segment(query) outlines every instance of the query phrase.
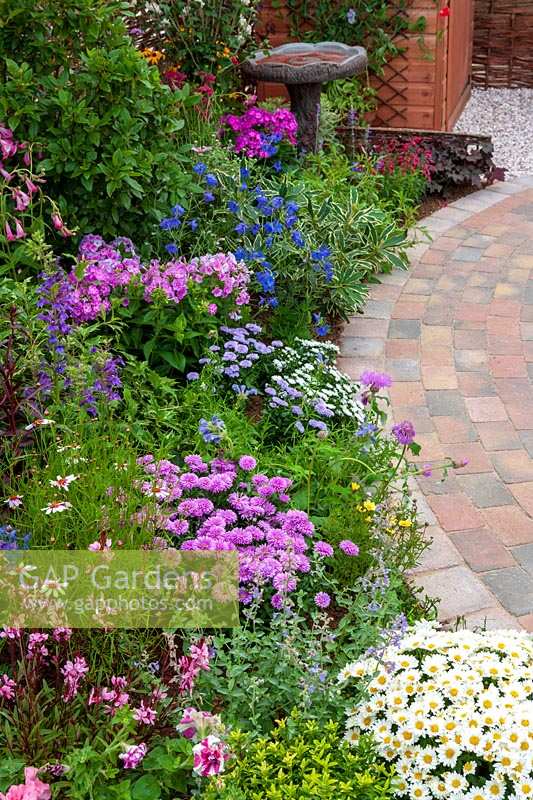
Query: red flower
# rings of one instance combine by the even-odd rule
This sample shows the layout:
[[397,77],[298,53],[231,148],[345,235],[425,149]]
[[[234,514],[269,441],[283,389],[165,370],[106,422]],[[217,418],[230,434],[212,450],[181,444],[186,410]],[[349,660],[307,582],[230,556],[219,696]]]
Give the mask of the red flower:
[[445,18],[450,16],[450,8],[447,6],[446,6],[439,10],[439,16],[443,17]]

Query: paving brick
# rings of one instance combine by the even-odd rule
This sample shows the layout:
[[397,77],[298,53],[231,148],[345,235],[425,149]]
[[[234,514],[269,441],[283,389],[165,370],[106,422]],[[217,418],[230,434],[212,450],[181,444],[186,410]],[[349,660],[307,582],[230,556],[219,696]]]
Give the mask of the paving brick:
[[426,399],[428,408],[431,416],[453,416],[457,418],[465,418],[466,414],[465,403],[459,391],[450,390],[435,390],[426,392]]
[[458,388],[458,384],[456,372],[453,366],[424,366],[422,368],[422,382],[426,390],[452,390]]
[[422,344],[420,359],[423,367],[452,367],[454,363],[453,351],[452,348],[443,346],[429,345]]
[[525,400],[521,402],[517,401],[517,402],[506,403],[506,408],[510,419],[515,427],[518,431],[529,430],[533,430],[533,402]]
[[484,305],[488,305],[492,301],[493,295],[493,290],[488,287],[476,287],[468,286],[463,289],[461,297],[464,302]]
[[480,373],[457,373],[459,389],[463,397],[473,397],[492,396],[496,395],[496,390],[493,382],[490,376]]
[[403,382],[410,381],[420,381],[420,369],[418,359],[387,359],[386,364],[386,370],[394,380]]
[[474,572],[485,572],[492,570],[516,566],[516,562],[509,552],[488,529],[483,528],[478,530],[464,531],[450,535],[451,540],[466,562]]
[[391,401],[394,407],[399,406],[425,406],[425,394],[422,384],[418,382],[395,382],[389,390]]
[[515,617],[498,605],[493,607],[464,615],[463,619],[465,624],[466,629],[475,631],[511,629],[520,631],[525,629]]
[[451,542],[449,536],[445,533],[437,526],[428,526],[424,533],[424,540],[431,542],[430,547],[422,554],[416,567],[409,572],[412,574],[417,574],[433,570],[442,569],[453,566],[458,565],[462,563],[462,557],[455,546]]
[[407,283],[405,287],[405,292],[414,295],[430,295],[433,293],[435,286],[435,282],[430,279],[415,278],[411,278]]
[[520,441],[522,445],[527,451],[530,457],[533,458],[533,430],[525,430],[519,432],[518,436]]
[[533,481],[533,462],[525,451],[516,449],[512,450],[495,452],[491,454],[492,461],[497,472],[505,483],[523,483],[529,481]]
[[477,441],[477,434],[475,428],[467,419],[458,419],[452,416],[435,416],[432,419],[440,440],[444,445],[471,442]]
[[485,584],[494,594],[507,611],[518,616],[525,615],[533,612],[533,582],[524,570],[519,567],[510,567],[483,574],[482,579]]
[[520,336],[520,326],[518,320],[515,320],[504,317],[496,316],[488,316],[486,320],[486,326],[488,334],[497,336],[501,335],[506,336]]
[[487,372],[487,354],[485,350],[474,350],[464,349],[466,350],[457,349],[454,354],[455,366],[458,372]]
[[419,351],[419,343],[417,339],[390,339],[385,342],[385,355],[389,358],[417,358]]
[[523,341],[529,341],[533,340],[533,323],[529,322],[522,322],[520,325],[521,334]]
[[341,354],[344,356],[366,357],[371,356],[381,356],[384,352],[385,340],[381,338],[349,337],[347,336],[342,338],[341,345]]
[[488,307],[474,303],[461,302],[456,309],[455,318],[458,320],[474,321],[483,322],[487,319],[488,311]]
[[451,256],[452,260],[461,261],[466,261],[468,262],[477,261],[481,259],[483,255],[483,248],[474,247],[470,247],[460,246],[454,251],[453,251]]
[[510,336],[498,336],[488,335],[486,345],[488,352],[492,355],[515,355],[513,356],[522,355],[523,351],[522,346],[522,341],[519,336],[514,337]]
[[460,468],[455,469],[456,475],[470,474],[484,472],[492,472],[492,464],[487,454],[479,442],[462,442],[464,443],[450,444],[446,445],[446,454],[458,465],[466,461],[466,465]]
[[522,545],[512,548],[512,553],[517,562],[533,577],[533,543]]
[[449,237],[448,235],[437,237],[432,243],[431,246],[433,250],[442,250],[448,252],[450,252],[455,249],[459,246],[457,239]]
[[522,616],[518,616],[518,621],[522,627],[524,629],[529,632],[533,632],[533,613]]
[[455,531],[479,528],[483,526],[483,518],[466,495],[460,494],[449,494],[447,495],[432,495],[428,497],[428,501],[439,522],[440,526],[447,531]]
[[507,420],[507,412],[500,398],[496,397],[466,397],[465,402],[468,412],[473,422],[485,422],[492,421]]
[[419,455],[415,456],[410,456],[410,460],[416,463],[424,463],[434,461],[439,461],[445,459],[445,453],[442,445],[436,433],[427,433],[416,436],[416,442],[421,446],[421,451]]
[[533,482],[520,483],[510,484],[509,487],[511,492],[521,507],[528,515],[533,516]]
[[489,357],[489,369],[491,374],[496,378],[505,377],[524,377],[528,374],[525,360],[522,355],[498,355]]
[[512,506],[514,503],[514,498],[502,482],[493,474],[489,472],[482,472],[478,474],[468,474],[458,477],[458,483],[474,504],[479,509],[494,507],[500,507],[504,505]]
[[500,421],[498,422],[476,423],[475,427],[483,445],[487,451],[493,451],[519,449],[523,446],[519,436],[509,421]]
[[481,580],[465,566],[454,566],[413,576],[410,581],[417,586],[422,586],[428,596],[440,598],[438,610],[438,616],[441,621],[453,621],[458,617],[470,612],[479,611],[484,608],[494,607],[494,597],[483,584]]
[[422,255],[420,259],[421,263],[428,264],[441,264],[448,258],[447,253],[443,251],[435,250],[431,248]]
[[394,410],[395,418],[399,420],[408,419],[411,421],[417,434],[431,433],[435,433],[435,426],[427,408],[424,406],[399,406],[395,405]]
[[457,350],[484,350],[487,345],[487,338],[484,331],[464,330],[456,330],[454,333],[454,345]]
[[[514,283],[502,283],[497,284],[494,290],[494,295],[495,299],[508,300],[512,300],[517,298],[521,299],[522,293],[522,288],[520,284]],[[518,304],[518,313],[520,309],[520,304]],[[502,315],[507,316],[507,313]]]
[[352,317],[345,327],[343,332],[345,336],[379,338],[386,338],[389,324],[388,320],[381,320],[371,319],[361,316]]
[[394,307],[391,317],[392,319],[413,320],[420,319],[423,315],[426,309],[425,303],[419,302],[404,302],[401,298]]
[[384,319],[388,320],[390,318],[394,305],[392,301],[373,299],[371,299],[366,302],[364,309],[364,314],[366,318],[380,319]]
[[513,253],[514,247],[508,244],[503,244],[495,242],[485,249],[485,255],[493,257],[503,257],[511,255]]
[[390,323],[389,331],[388,335],[390,339],[416,339],[420,336],[421,328],[421,322],[417,319],[392,319]]
[[423,325],[421,331],[421,338],[422,346],[429,346],[452,347],[453,339],[452,332],[448,326],[427,326]]
[[[492,301],[487,312],[492,316],[519,319],[521,307],[520,303],[513,300],[503,299],[499,298]],[[497,286],[495,290],[496,293]]]

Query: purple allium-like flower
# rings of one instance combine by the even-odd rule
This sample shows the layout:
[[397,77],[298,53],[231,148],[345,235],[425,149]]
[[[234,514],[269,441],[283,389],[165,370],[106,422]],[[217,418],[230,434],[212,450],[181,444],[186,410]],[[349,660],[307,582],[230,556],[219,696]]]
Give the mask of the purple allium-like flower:
[[331,557],[334,552],[333,547],[329,543],[322,541],[317,541],[314,546],[314,551],[318,556],[323,557]]
[[357,556],[359,553],[359,546],[350,540],[343,540],[339,543],[339,547],[346,555],[353,556]]
[[250,471],[254,470],[257,464],[256,459],[248,455],[244,455],[239,460],[239,465],[242,469],[246,471]]
[[317,606],[322,609],[328,608],[331,602],[331,598],[329,594],[325,592],[318,592],[314,597],[314,601]]
[[405,446],[409,445],[414,441],[415,433],[414,427],[410,421],[405,420],[397,424],[392,428],[392,432],[400,444]]
[[386,374],[367,370],[362,373],[360,377],[360,382],[369,387],[370,392],[376,392],[383,388],[388,387],[392,385],[392,379]]

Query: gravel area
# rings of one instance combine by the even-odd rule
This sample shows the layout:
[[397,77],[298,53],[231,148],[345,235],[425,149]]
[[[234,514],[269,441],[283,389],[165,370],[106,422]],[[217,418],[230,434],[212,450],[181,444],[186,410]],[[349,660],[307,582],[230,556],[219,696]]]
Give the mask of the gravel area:
[[494,147],[494,159],[496,166],[506,168],[508,177],[523,175],[533,175],[533,89],[518,88],[514,89],[487,89],[473,88],[471,97],[455,127],[455,132],[488,134],[492,136]]

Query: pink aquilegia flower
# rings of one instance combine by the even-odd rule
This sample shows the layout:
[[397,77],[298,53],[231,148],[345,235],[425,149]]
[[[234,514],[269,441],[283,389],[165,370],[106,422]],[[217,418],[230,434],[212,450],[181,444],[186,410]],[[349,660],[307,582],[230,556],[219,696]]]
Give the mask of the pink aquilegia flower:
[[224,772],[225,762],[229,757],[226,745],[216,736],[210,735],[204,739],[193,747],[193,756],[194,762],[193,771],[200,776],[205,777],[216,775]]
[[143,743],[136,745],[131,745],[127,746],[124,752],[118,756],[123,763],[123,767],[126,769],[135,769],[141,762],[145,756],[148,750],[147,745]]
[[38,770],[33,767],[26,767],[24,772],[25,784],[14,785],[9,788],[6,795],[0,792],[0,800],[50,800],[51,796],[51,790],[49,785],[41,781],[38,777]]

